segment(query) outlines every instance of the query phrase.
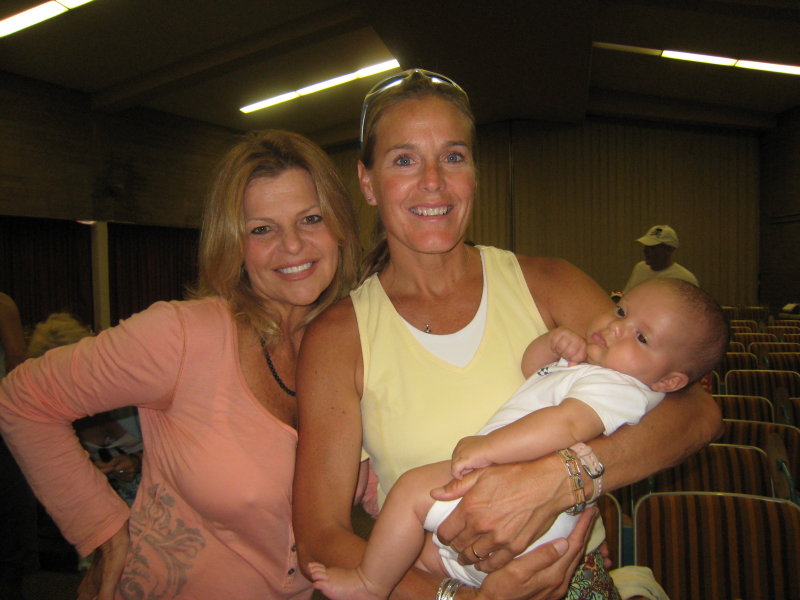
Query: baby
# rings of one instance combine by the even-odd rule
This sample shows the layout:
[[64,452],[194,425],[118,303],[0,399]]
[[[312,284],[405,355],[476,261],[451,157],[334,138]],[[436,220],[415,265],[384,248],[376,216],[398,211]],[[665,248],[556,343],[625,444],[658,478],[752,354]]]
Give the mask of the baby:
[[[726,321],[719,306],[709,295],[693,285],[676,279],[658,278],[643,282],[624,295],[613,310],[597,318],[591,325],[586,339],[561,326],[533,340],[523,355],[523,373],[528,378],[511,399],[503,405],[477,435],[461,439],[453,453],[452,460],[419,467],[406,472],[391,489],[368,542],[361,564],[354,569],[328,568],[318,562],[308,564],[316,588],[334,600],[386,599],[412,564],[431,573],[479,586],[486,573],[457,562],[457,553],[434,538],[425,543],[425,530],[435,532],[459,501],[442,502],[431,499],[429,491],[469,472],[490,465],[531,460],[604,434],[608,435],[624,424],[637,424],[643,415],[659,403],[666,393],[679,390],[701,378],[715,367],[724,353],[728,337]],[[536,540],[525,552],[554,539],[567,536],[578,516],[562,513],[544,536]]]

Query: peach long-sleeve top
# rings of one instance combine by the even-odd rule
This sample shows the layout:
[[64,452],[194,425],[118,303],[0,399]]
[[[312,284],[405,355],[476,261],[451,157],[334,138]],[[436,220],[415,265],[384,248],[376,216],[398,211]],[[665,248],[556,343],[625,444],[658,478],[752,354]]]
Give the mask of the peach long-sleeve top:
[[[218,298],[187,302],[161,302],[90,339],[50,351],[42,359],[26,361],[0,383],[0,429],[40,499],[68,539],[84,556],[110,537],[129,519],[131,543],[116,598],[189,599],[308,599],[312,588],[297,567],[291,520],[291,495],[297,436],[295,430],[274,417],[256,399],[247,386],[238,359],[237,328],[226,303]],[[144,443],[143,475],[138,494],[130,511],[87,457],[70,425],[74,419],[132,404],[138,407]]]

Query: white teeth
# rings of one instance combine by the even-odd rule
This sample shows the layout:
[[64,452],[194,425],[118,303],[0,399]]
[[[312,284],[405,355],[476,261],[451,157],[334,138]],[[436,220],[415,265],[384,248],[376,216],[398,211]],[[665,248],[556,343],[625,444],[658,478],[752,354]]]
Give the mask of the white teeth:
[[441,206],[434,208],[412,208],[411,211],[415,215],[428,217],[433,216],[441,216],[446,214],[450,212],[453,206]]
[[277,269],[278,272],[282,274],[291,274],[298,273],[304,271],[308,269],[312,266],[313,262],[308,262],[304,264],[297,266],[289,267],[281,269]]

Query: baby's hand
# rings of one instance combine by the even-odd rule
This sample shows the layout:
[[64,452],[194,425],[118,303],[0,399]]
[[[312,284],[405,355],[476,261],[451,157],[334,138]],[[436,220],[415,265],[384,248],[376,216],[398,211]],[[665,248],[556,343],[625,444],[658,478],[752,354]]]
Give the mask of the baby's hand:
[[462,439],[458,442],[453,452],[451,463],[451,470],[453,478],[461,480],[464,475],[470,471],[488,466],[494,464],[485,457],[485,448],[486,436],[470,436]]
[[585,361],[587,357],[586,346],[586,340],[573,331],[565,327],[557,327],[549,332],[551,349],[554,353],[568,361],[571,365]]

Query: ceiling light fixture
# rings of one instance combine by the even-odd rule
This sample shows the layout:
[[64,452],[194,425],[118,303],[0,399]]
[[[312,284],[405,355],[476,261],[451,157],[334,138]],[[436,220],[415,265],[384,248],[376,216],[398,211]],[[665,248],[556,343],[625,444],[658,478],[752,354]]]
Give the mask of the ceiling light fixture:
[[679,60],[683,60],[723,66],[734,66],[737,61],[736,59],[700,54],[669,50],[663,50],[660,55],[665,58],[670,58]]
[[728,66],[794,75],[800,75],[800,66],[779,64],[701,54],[670,50],[660,50],[598,42],[594,42],[593,46],[597,48],[640,54],[658,55],[667,58],[724,66]]
[[343,75],[321,82],[304,87],[297,90],[259,101],[240,108],[240,111],[247,114],[259,110],[281,103],[291,100],[358,79],[366,77],[395,68],[399,68],[399,64],[397,60],[394,59],[366,67],[354,72]]
[[738,60],[735,65],[736,67],[774,72],[795,75],[800,75],[800,66],[778,64],[744,60]]
[[94,0],[51,0],[0,21],[0,37],[4,37],[26,28],[32,26],[87,3]]

